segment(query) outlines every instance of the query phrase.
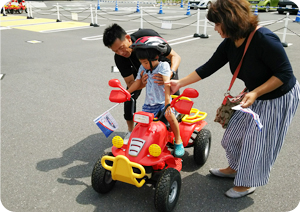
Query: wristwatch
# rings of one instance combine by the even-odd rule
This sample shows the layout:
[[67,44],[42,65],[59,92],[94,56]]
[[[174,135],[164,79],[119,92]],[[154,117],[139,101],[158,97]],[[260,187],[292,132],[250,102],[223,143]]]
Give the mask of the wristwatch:
[[174,79],[176,75],[176,71],[171,70],[173,74],[171,78],[172,79]]

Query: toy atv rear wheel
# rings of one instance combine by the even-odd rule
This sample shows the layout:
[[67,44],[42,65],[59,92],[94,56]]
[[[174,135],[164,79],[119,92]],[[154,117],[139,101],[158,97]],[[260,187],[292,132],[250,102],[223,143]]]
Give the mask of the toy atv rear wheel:
[[179,172],[175,169],[171,168],[167,168],[169,169],[164,170],[158,180],[156,186],[155,194],[154,198],[155,206],[158,211],[167,212],[172,211],[176,205],[177,202],[179,197],[181,186],[181,176]]
[[194,162],[195,160],[196,164],[201,165],[201,166],[205,164],[209,155],[211,143],[211,135],[210,131],[206,129],[202,129],[197,135],[194,141]]
[[[112,190],[116,182],[112,179],[111,172],[107,170],[104,168],[103,167],[101,163],[101,158],[106,155],[112,156],[114,155],[110,152],[102,155],[102,157],[98,160],[94,166],[91,178],[91,183],[93,188],[96,192],[104,194],[105,193],[107,193]],[[112,162],[110,161],[106,161],[107,165],[112,165]]]

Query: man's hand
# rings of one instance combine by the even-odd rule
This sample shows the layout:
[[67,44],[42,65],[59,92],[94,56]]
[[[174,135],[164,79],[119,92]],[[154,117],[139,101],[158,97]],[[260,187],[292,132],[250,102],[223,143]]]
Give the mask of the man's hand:
[[164,85],[164,83],[163,78],[161,74],[154,74],[153,79],[155,79],[154,83],[157,83],[159,85]]

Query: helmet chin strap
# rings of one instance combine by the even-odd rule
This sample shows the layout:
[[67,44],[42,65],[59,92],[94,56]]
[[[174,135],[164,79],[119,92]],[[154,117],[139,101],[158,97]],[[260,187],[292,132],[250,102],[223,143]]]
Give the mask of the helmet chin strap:
[[158,56],[153,60],[148,59],[150,58],[148,51],[147,50],[148,57],[149,58],[147,58],[150,64],[150,70],[148,70],[145,72],[148,73],[148,71],[150,71],[152,74],[153,69],[154,69],[152,65],[152,61],[154,61],[158,60],[159,57]]
[[152,74],[153,69],[152,62],[149,58],[148,60],[150,64],[150,70],[148,70],[145,72],[148,73],[148,71],[150,71]]

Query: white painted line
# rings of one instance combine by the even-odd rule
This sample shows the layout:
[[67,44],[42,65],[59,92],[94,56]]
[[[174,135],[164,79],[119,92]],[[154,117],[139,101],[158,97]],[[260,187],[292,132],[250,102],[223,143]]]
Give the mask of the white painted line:
[[0,30],[12,29],[10,27],[0,27]]
[[83,26],[81,27],[76,27],[68,28],[58,29],[52,30],[48,30],[38,31],[41,33],[51,33],[65,31],[69,31],[73,30],[82,29],[93,27],[94,26]]
[[13,28],[19,27],[28,26],[40,25],[52,23],[56,23],[54,19],[53,21],[38,23],[25,24],[19,25],[15,25],[9,26]]
[[35,44],[42,43],[42,41],[34,40],[30,40],[32,41],[27,41],[28,43]]
[[96,39],[94,40],[101,39],[102,39],[103,35],[98,35],[94,36],[86,37],[82,38],[82,40],[93,40]]
[[[297,34],[291,33],[285,33],[288,35],[294,35],[295,36]],[[273,32],[276,34],[285,34],[282,32]]]
[[85,37],[81,39],[83,40],[99,40],[103,38],[103,35],[98,35],[96,36]]
[[276,22],[277,23],[283,22],[284,21],[271,20],[267,20],[269,21],[265,21],[259,22],[259,25],[263,25],[261,26],[272,24]]
[[186,40],[179,42],[170,44],[169,42],[170,46],[172,46],[183,43],[196,40],[199,40],[199,38],[195,38],[187,40]]
[[[82,40],[86,40],[90,41],[99,40],[103,39],[103,35],[98,35],[94,36],[86,37],[82,38]],[[128,30],[126,31],[129,35],[129,33],[137,31],[139,29],[134,29],[132,30]]]
[[0,74],[0,80],[2,80],[5,74]]
[[19,21],[28,20],[26,19],[12,19],[10,20],[1,20],[1,22],[8,22]]
[[191,38],[193,36],[191,35],[183,37],[180,38],[177,38],[172,40],[168,40],[168,43],[175,41],[180,40],[187,38]]

